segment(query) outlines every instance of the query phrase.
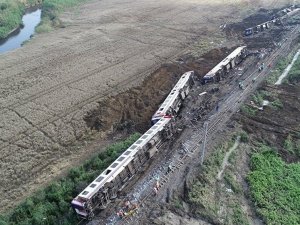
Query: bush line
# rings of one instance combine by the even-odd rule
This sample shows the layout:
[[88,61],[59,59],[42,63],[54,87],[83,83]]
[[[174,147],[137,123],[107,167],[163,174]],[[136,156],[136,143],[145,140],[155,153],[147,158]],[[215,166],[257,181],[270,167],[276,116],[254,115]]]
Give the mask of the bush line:
[[27,199],[13,210],[8,215],[2,216],[0,214],[0,225],[73,225],[78,223],[77,217],[70,205],[71,200],[76,196],[117,158],[132,144],[140,137],[140,134],[136,133],[125,140],[116,143],[110,146],[103,152],[88,160],[83,165],[71,169],[66,177],[54,182],[44,189],[37,192],[31,197]]
[[250,185],[250,192],[258,212],[266,224],[279,225],[285,225],[300,224],[300,219],[299,215],[300,209],[300,163],[295,163],[287,164],[278,156],[274,152],[269,146],[261,146],[259,153],[255,153],[251,158],[251,171],[248,176],[248,180]]
[[41,5],[42,9],[42,20],[36,29],[37,32],[46,32],[51,30],[53,26],[62,26],[60,21],[58,18],[58,14],[64,10],[65,8],[74,6],[78,4],[88,0],[27,0],[23,1],[17,0],[0,0],[0,39],[6,38],[12,31],[16,29],[21,25],[22,21],[22,17],[25,13],[25,9],[32,6]]

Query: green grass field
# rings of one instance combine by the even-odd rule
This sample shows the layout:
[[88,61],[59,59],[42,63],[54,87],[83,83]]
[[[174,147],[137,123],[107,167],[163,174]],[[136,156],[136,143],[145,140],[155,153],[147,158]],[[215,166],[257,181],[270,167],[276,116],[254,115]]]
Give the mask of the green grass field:
[[248,180],[250,185],[250,190],[252,198],[256,207],[257,211],[263,219],[266,224],[271,225],[296,225],[300,224],[300,164],[296,163],[286,164],[280,157],[275,154],[273,150],[266,146],[262,146],[259,153],[254,154],[251,159],[251,171],[248,176]]

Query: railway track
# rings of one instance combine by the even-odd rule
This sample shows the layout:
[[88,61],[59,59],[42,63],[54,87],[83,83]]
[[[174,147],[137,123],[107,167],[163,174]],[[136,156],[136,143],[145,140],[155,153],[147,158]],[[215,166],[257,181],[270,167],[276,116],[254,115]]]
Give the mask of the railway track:
[[[205,138],[207,134],[207,138],[210,142],[220,129],[222,129],[226,124],[234,113],[239,109],[241,105],[251,93],[253,93],[260,84],[267,76],[270,72],[270,69],[265,69],[259,73],[255,67],[248,73],[245,73],[246,77],[243,81],[246,87],[243,91],[236,84],[227,99],[222,104],[219,111],[214,113],[207,121],[208,125],[206,135],[204,130],[202,127],[198,128],[194,127],[192,129],[197,129],[184,144],[187,148],[186,154],[185,154],[180,158],[175,159],[173,164],[172,171],[168,173],[162,170],[160,178],[161,189],[169,185],[171,179],[173,184],[175,179],[181,179],[181,176],[178,176],[178,173],[183,170],[182,168],[192,164],[195,158],[199,153]],[[288,49],[292,42],[298,34],[298,26],[296,26],[290,33],[287,38],[286,42],[278,49],[268,58],[262,62],[268,65],[272,63],[273,64],[281,57],[285,55]],[[153,190],[149,189],[143,196],[139,202],[141,206],[145,203],[147,199],[154,196]],[[126,219],[112,224],[129,224],[134,221]],[[252,82],[253,78],[256,78],[255,83]],[[205,155],[199,156],[205,158]],[[175,173],[177,176],[173,177]]]

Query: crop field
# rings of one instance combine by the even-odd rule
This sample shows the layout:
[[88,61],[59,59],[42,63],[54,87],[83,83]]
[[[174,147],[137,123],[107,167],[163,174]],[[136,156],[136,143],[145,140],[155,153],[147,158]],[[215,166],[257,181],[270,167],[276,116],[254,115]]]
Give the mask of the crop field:
[[[85,120],[86,116],[98,107],[101,100],[127,90],[131,87],[140,85],[144,79],[167,62],[174,61],[201,42],[200,52],[202,47],[206,49],[236,45],[238,42],[227,40],[219,27],[225,23],[239,20],[261,6],[269,8],[280,6],[283,1],[257,1],[257,6],[248,1],[210,1],[178,0],[164,1],[145,0],[139,1],[105,0],[101,1],[93,0],[76,6],[62,14],[54,14],[62,26],[47,33],[38,34],[22,48],[0,55],[0,158],[1,192],[6,194],[1,196],[0,212],[7,211],[32,193],[72,167],[101,149],[98,145],[114,128],[138,115],[146,124],[147,118],[142,116],[144,106],[148,108],[147,115],[154,111],[158,106],[139,99],[128,108],[126,102],[112,102],[113,112],[123,111],[121,118],[107,117],[106,126],[98,125],[96,131],[91,131],[89,124]],[[173,74],[180,75],[181,71],[175,69],[160,78],[156,85],[162,89],[153,93],[154,86],[143,89],[143,93],[151,93],[149,100],[167,93],[165,83],[171,84],[174,80]],[[75,1],[47,1],[42,4],[55,8],[55,12],[61,12],[63,7],[56,4],[65,2],[64,7],[73,5]]]

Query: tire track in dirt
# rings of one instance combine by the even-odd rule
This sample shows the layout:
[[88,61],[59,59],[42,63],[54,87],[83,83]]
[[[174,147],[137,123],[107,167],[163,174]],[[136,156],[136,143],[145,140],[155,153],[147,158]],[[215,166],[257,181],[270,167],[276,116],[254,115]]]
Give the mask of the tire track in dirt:
[[[117,88],[118,90],[120,86],[124,86],[136,81],[136,80],[144,77],[151,72],[152,72],[160,67],[160,64],[154,68],[147,69],[147,70],[141,73],[132,75],[126,79],[120,82],[115,85],[109,87],[110,90],[105,91],[101,93],[94,95],[78,103],[64,112],[59,113],[59,114],[52,117],[35,125],[32,129],[25,130],[18,133],[13,137],[6,140],[8,144],[0,147],[0,150],[6,147],[11,144],[23,138],[18,138],[21,134],[28,135],[33,133],[38,130],[40,130],[44,127],[49,123],[53,123],[58,120],[63,118],[69,114],[84,106],[89,104],[98,99],[106,97],[114,93]],[[61,83],[46,90],[41,91],[38,93],[27,98],[18,101],[3,108],[0,112],[6,109],[8,109],[15,112],[18,107],[25,105],[41,97],[57,90],[65,86],[70,85],[77,82],[92,76],[96,74],[101,71],[104,71],[119,64],[124,62],[129,59],[134,57],[140,55],[140,52],[137,53],[134,53],[126,57],[111,65],[111,64],[104,67],[99,68],[95,69],[91,72],[87,73],[81,77],[66,81]],[[183,50],[179,52],[175,55],[171,57],[166,59],[165,61],[170,61],[168,60],[174,59],[178,56],[182,55],[187,49],[183,49]],[[152,44],[154,45],[160,43],[164,38],[164,37]],[[180,13],[187,12],[193,8],[189,8],[181,11]],[[169,21],[173,19],[173,18],[169,18]],[[158,31],[160,28],[157,28]]]

